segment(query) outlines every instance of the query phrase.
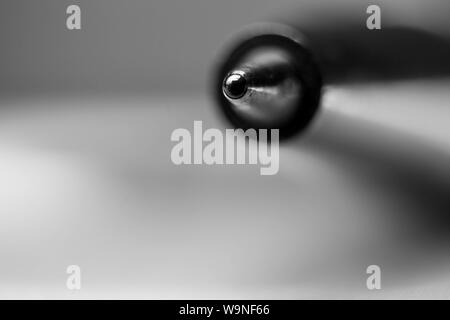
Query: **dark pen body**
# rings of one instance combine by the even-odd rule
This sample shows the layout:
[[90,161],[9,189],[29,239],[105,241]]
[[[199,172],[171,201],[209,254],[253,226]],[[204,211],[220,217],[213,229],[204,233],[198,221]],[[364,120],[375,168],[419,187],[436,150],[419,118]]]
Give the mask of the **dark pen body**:
[[[365,11],[370,3],[362,1],[348,8],[332,10],[325,12],[311,9],[310,14],[303,12],[304,19],[296,19],[295,15],[278,20],[282,23],[270,24],[257,24],[246,29],[228,46],[216,72],[215,87],[215,95],[219,104],[227,117],[235,126],[243,128],[279,128],[282,137],[289,137],[305,129],[313,118],[320,103],[323,86],[336,84],[437,77],[450,76],[450,43],[448,37],[410,24],[399,23],[381,3],[381,29],[369,29],[366,24],[369,14]],[[230,89],[239,89],[238,95],[230,94]]]

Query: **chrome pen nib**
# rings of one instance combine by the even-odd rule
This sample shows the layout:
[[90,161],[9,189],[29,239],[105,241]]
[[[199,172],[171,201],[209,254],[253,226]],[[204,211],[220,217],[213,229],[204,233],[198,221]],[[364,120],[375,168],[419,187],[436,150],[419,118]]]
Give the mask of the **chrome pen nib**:
[[230,106],[238,116],[249,121],[253,122],[259,126],[265,126],[276,127],[282,125],[294,116],[301,104],[302,94],[302,79],[295,74],[294,63],[288,55],[283,51],[276,48],[267,48],[253,52],[243,60],[236,70],[231,71],[225,78],[223,85],[223,91],[230,104]]
[[236,127],[245,129],[249,128],[262,129],[280,129],[280,137],[287,137],[305,128],[312,118],[318,106],[320,98],[321,80],[319,73],[305,48],[293,38],[283,34],[268,33],[270,34],[253,35],[236,46],[227,56],[218,73],[219,77],[216,83],[216,95],[225,114]]
[[244,74],[237,72],[236,73],[232,73],[226,76],[223,83],[223,90],[227,97],[231,99],[237,99],[242,97],[247,91],[247,81]]

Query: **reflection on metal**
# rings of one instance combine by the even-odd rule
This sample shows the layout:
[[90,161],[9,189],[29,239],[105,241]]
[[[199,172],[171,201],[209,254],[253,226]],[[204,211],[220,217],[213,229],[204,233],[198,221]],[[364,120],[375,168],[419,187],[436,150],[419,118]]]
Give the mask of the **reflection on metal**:
[[225,78],[223,84],[223,91],[226,97],[231,104],[236,114],[250,121],[256,121],[263,124],[281,123],[294,115],[298,107],[301,103],[301,80],[295,75],[294,70],[293,63],[290,56],[281,49],[274,47],[270,48],[259,48],[248,53],[238,65],[236,69],[231,71]]

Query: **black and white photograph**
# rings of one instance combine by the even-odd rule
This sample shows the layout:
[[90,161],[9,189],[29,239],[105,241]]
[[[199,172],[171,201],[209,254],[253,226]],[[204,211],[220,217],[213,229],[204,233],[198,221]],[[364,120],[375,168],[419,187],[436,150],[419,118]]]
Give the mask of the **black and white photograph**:
[[450,300],[450,0],[0,0],[0,300],[153,300],[176,301],[166,311],[180,319],[227,318],[238,314],[256,319],[275,318],[278,300]]

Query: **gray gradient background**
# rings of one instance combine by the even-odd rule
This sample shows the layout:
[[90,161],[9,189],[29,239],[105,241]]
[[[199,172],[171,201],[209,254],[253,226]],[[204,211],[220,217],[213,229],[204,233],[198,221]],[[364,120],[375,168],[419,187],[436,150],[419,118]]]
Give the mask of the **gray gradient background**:
[[[266,0],[235,0],[221,1],[199,0],[132,0],[128,1],[114,0],[71,1],[47,0],[42,1],[24,0],[3,0],[0,4],[1,73],[0,78],[0,90],[7,93],[18,91],[22,92],[107,91],[180,91],[205,90],[215,57],[223,46],[224,41],[247,24],[258,21],[279,21],[288,16],[293,21],[305,19],[312,22],[321,20],[313,17],[358,5],[362,10],[360,14],[363,22],[366,16],[362,2],[351,0],[332,1]],[[416,26],[429,30],[446,32],[449,26],[447,14],[450,6],[446,0],[423,1],[411,0],[395,1],[372,1],[367,3],[380,3],[384,5],[383,16],[392,18],[400,24]],[[65,27],[66,16],[65,11],[69,4],[79,4],[82,9],[82,30],[77,32],[68,31]]]
[[[280,148],[280,174],[262,178],[256,166],[174,166],[170,160],[170,134],[175,128],[192,128],[194,120],[204,120],[204,127],[226,128],[207,93],[209,73],[223,41],[247,23],[281,16],[292,8],[309,8],[313,2],[260,0],[232,1],[187,0],[129,1],[106,0],[80,1],[44,1],[2,0],[0,6],[0,298],[406,298],[450,298],[450,205],[449,200],[450,180],[449,79],[440,79],[329,88],[316,121],[307,135],[284,144]],[[442,32],[448,29],[446,1],[396,1],[389,14],[396,13],[399,21]],[[67,5],[78,3],[82,10],[82,31],[67,31],[65,25]],[[66,266],[77,263],[82,269],[82,291],[66,290]],[[382,269],[382,291],[366,290],[366,266],[377,263]]]
[[[53,90],[61,91],[82,90],[96,91],[103,90],[184,90],[198,90],[205,87],[209,69],[212,65],[212,58],[226,38],[248,23],[260,19],[289,1],[254,0],[250,1],[166,0],[149,1],[141,0],[122,1],[118,0],[71,1],[47,0],[43,1],[21,0],[5,0],[0,3],[1,27],[1,89],[7,92],[14,90],[28,91]],[[82,9],[82,31],[70,32],[65,27],[66,16],[65,11],[69,4],[79,4]]]

